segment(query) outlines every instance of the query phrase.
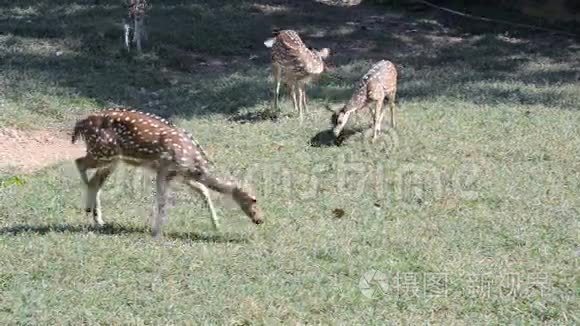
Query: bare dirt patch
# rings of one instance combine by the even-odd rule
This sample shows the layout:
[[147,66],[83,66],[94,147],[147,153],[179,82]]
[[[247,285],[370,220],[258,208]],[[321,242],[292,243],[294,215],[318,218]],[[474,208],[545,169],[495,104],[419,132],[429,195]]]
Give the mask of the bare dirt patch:
[[57,164],[62,161],[76,159],[84,154],[84,148],[82,143],[71,144],[71,138],[70,133],[60,130],[34,130],[0,129],[0,170],[13,169],[18,170],[11,172],[24,173],[32,173],[45,167]]

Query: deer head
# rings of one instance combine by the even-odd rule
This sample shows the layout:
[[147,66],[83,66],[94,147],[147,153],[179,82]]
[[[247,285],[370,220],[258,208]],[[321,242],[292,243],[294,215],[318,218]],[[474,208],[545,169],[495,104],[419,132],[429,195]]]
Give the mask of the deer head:
[[236,187],[232,194],[233,199],[237,202],[240,207],[249,218],[256,224],[263,224],[263,219],[262,212],[257,203],[257,200],[255,196],[247,191],[244,190],[239,187]]
[[320,50],[316,50],[315,52],[320,58],[324,60],[328,58],[330,55],[330,49],[328,48],[324,48]]

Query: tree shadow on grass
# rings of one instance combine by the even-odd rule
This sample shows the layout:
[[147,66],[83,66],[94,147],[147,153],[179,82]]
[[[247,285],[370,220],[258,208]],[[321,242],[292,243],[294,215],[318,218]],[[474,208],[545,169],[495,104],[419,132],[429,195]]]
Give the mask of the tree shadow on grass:
[[[147,20],[150,44],[146,47],[145,56],[139,59],[123,53],[121,19],[126,13],[118,0],[103,0],[97,5],[77,0],[19,0],[1,6],[8,13],[0,19],[0,30],[11,38],[0,42],[0,67],[5,75],[19,76],[7,82],[8,96],[29,93],[30,83],[19,81],[23,78],[38,78],[38,84],[56,85],[62,91],[93,99],[101,107],[112,103],[131,106],[169,118],[173,116],[185,118],[215,114],[237,116],[241,108],[249,108],[269,100],[272,86],[265,78],[270,52],[263,44],[274,28],[291,28],[299,31],[307,45],[315,48],[330,47],[332,53],[329,64],[338,66],[336,72],[342,79],[323,78],[309,94],[310,98],[322,98],[326,101],[343,102],[349,98],[356,82],[373,62],[382,59],[392,60],[400,69],[401,91],[399,98],[406,100],[425,99],[448,93],[464,93],[464,83],[485,82],[491,85],[496,81],[556,84],[576,82],[574,72],[546,70],[524,70],[525,66],[541,58],[557,63],[563,63],[576,59],[578,51],[570,47],[576,44],[569,39],[540,33],[520,32],[514,33],[507,27],[473,25],[472,21],[450,19],[438,12],[412,13],[393,11],[391,7],[363,5],[345,8],[329,6],[313,1],[255,0],[251,1],[201,0],[184,1],[172,0],[155,3]],[[72,52],[58,56],[46,53],[43,46],[34,49],[30,43],[48,43]],[[558,107],[561,103],[557,96],[548,96],[531,102]],[[489,91],[483,101],[502,102],[506,96],[500,92]],[[251,114],[233,121],[258,121],[260,117]],[[348,66],[361,60],[368,63],[352,69]],[[524,102],[535,95],[522,95]],[[502,36],[508,30],[514,37]],[[449,74],[455,70],[462,73],[455,75]],[[33,91],[45,92],[41,87]]]
[[[34,225],[21,224],[0,229],[0,235],[17,236],[26,234],[45,235],[51,233],[95,233],[104,235],[142,234],[145,236],[150,236],[150,231],[144,227],[129,227],[116,224],[106,224],[102,227],[97,227],[93,225],[83,224],[78,225],[64,224]],[[164,233],[164,237],[182,240],[188,240],[196,242],[223,243],[248,243],[247,239],[237,237],[230,235],[211,235],[192,232],[182,232],[178,233],[172,232]]]

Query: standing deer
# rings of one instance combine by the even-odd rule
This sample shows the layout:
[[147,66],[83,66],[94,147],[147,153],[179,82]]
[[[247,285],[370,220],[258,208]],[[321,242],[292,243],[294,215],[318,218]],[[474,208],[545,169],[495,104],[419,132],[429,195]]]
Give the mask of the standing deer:
[[281,82],[286,83],[290,88],[294,109],[299,111],[300,122],[303,120],[303,111],[307,111],[305,89],[306,85],[319,76],[324,71],[325,65],[324,61],[330,54],[330,49],[326,48],[319,50],[312,50],[307,48],[297,33],[292,30],[284,30],[274,33],[275,37],[269,39],[264,42],[265,46],[272,49],[271,55],[273,72],[275,83],[274,105],[276,112],[279,112],[279,97]]
[[128,0],[128,11],[127,13],[129,22],[124,22],[124,28],[125,46],[128,52],[130,49],[130,30],[133,29],[133,36],[132,43],[135,43],[138,53],[141,54],[142,50],[142,40],[146,40],[147,36],[145,29],[144,20],[146,13],[147,9],[149,9],[150,5],[147,0]]
[[[104,224],[101,216],[100,189],[120,162],[134,166],[146,168],[156,172],[156,207],[152,227],[152,235],[157,239],[160,235],[161,227],[166,219],[166,202],[168,183],[175,179],[179,179],[204,197],[209,208],[214,229],[219,229],[219,222],[209,195],[209,189],[231,196],[249,218],[256,224],[264,222],[255,196],[242,188],[234,181],[225,181],[215,176],[209,167],[207,157],[201,147],[190,134],[163,119],[151,114],[120,108],[111,108],[91,115],[77,122],[73,131],[72,144],[82,137],[87,147],[87,155],[75,160],[81,179],[88,188],[86,206],[86,212],[92,214],[95,223],[99,226]],[[97,169],[90,181],[87,176],[87,169]]]
[[393,63],[387,60],[381,60],[370,68],[370,70],[362,77],[349,101],[337,112],[333,113],[331,120],[333,127],[333,134],[338,139],[350,116],[354,112],[368,106],[373,117],[373,134],[372,141],[374,142],[381,131],[381,125],[384,113],[383,108],[383,101],[387,99],[390,111],[391,127],[395,128],[395,101],[397,86],[397,71]]

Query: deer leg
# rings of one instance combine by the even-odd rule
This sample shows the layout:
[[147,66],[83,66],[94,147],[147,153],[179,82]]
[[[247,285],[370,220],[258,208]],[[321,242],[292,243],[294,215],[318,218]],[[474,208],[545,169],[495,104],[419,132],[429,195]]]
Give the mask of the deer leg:
[[93,200],[94,197],[90,191],[91,180],[90,182],[87,175],[87,169],[96,169],[103,166],[110,164],[112,162],[106,161],[100,161],[93,158],[87,155],[87,156],[76,159],[75,163],[80,175],[81,179],[85,185],[87,191],[85,209],[86,213],[90,213],[94,205]]
[[307,104],[306,96],[306,92],[305,90],[306,86],[307,85],[303,84],[301,86],[302,99],[302,103],[303,109],[305,113],[308,111]]
[[96,168],[96,162],[87,156],[83,157],[75,160],[75,163],[79,172],[81,179],[85,186],[85,211],[87,215],[90,214],[93,207],[93,203],[92,199],[93,197],[90,191],[90,182],[87,175],[87,170],[90,168]]
[[91,179],[88,186],[87,207],[87,213],[92,212],[93,219],[96,225],[100,226],[104,225],[102,218],[101,210],[100,193],[102,187],[107,179],[113,172],[117,165],[111,165],[111,166],[97,170],[95,174]]
[[382,109],[378,119],[379,130],[379,134],[382,130],[382,122],[386,112],[384,111],[386,110]]
[[124,38],[125,46],[127,51],[130,51],[130,26],[128,22],[124,21],[123,23],[124,31]]
[[212,223],[215,231],[219,229],[219,223],[217,215],[211,199],[209,189],[203,184],[199,182],[192,180],[188,180],[187,185],[191,187],[195,191],[199,193],[205,200],[209,208],[211,216]]
[[274,65],[273,66],[273,71],[275,82],[274,106],[274,107],[277,113],[279,110],[279,97],[281,82],[281,76],[282,70],[280,66],[276,64]]
[[291,95],[294,108],[295,111],[298,110],[300,114],[300,108],[299,110],[297,99],[296,88],[297,88],[295,83],[294,82],[291,86]]
[[395,96],[394,94],[388,98],[389,102],[389,106],[391,123],[391,127],[394,128],[395,128]]
[[297,84],[296,87],[298,94],[298,102],[299,114],[300,124],[302,124],[303,120],[304,111],[303,100],[304,93],[303,92],[302,86],[301,84]]
[[369,124],[369,129],[373,128],[374,126],[375,108],[375,107],[367,102],[366,102],[362,108],[358,110],[360,111],[365,110],[363,109],[368,108],[368,114],[369,112],[371,122]]
[[75,159],[75,164],[79,172],[81,179],[85,185],[88,185],[89,183],[87,172],[88,169],[96,167],[96,164],[94,164],[94,160],[91,159],[87,156],[79,158]]
[[152,229],[152,236],[157,239],[162,235],[160,234],[161,228],[166,219],[166,211],[167,191],[169,180],[170,174],[167,167],[160,166],[156,178],[156,211],[153,218]]
[[142,42],[148,43],[147,42],[149,38],[145,24],[145,19],[143,18],[145,17],[141,18],[141,36]]
[[382,118],[383,113],[382,111],[383,101],[381,100],[377,100],[375,104],[376,104],[374,114],[374,126],[372,142],[375,142],[378,135],[381,129],[380,121]]
[[135,42],[137,50],[139,54],[142,52],[141,38],[142,34],[141,28],[142,24],[142,18],[135,18],[134,21],[134,28],[133,41]]

